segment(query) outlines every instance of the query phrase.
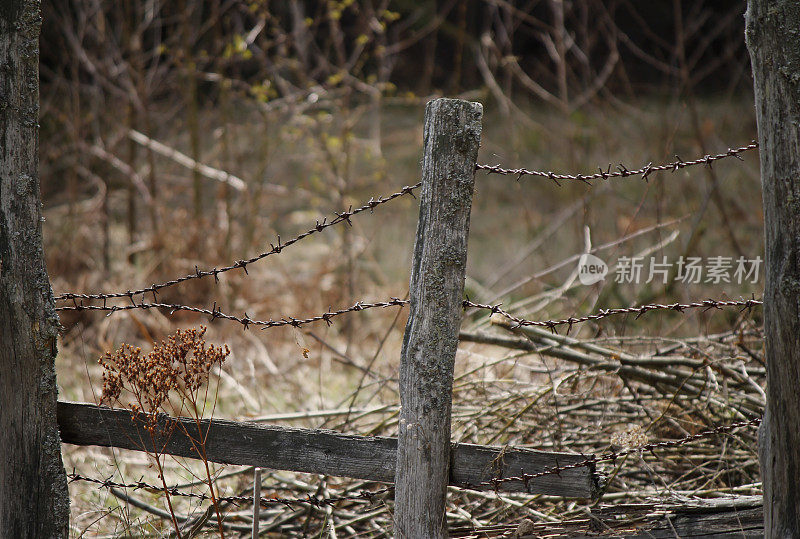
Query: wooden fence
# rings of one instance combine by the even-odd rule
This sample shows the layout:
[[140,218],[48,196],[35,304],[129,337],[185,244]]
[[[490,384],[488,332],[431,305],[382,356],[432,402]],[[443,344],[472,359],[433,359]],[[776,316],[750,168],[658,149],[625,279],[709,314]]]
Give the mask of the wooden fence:
[[[420,210],[410,285],[410,313],[401,354],[400,369],[401,403],[399,438],[350,436],[330,431],[291,428],[215,419],[202,422],[208,461],[396,483],[396,524],[400,535],[433,537],[446,535],[444,512],[447,485],[535,493],[591,499],[601,484],[593,466],[580,466],[528,480],[492,484],[493,479],[537,473],[586,461],[585,455],[450,443],[450,419],[453,371],[461,317],[466,263],[468,230],[477,155],[480,142],[482,105],[453,99],[439,99],[428,103],[425,119]],[[141,420],[132,420],[130,412],[86,404],[59,402],[57,416],[63,443],[106,446],[145,451],[154,449]],[[169,439],[157,440],[160,453],[194,458],[198,456],[185,432],[197,426],[187,418],[160,419],[163,428],[171,421],[183,422],[188,429],[171,428]]]
[[[216,419],[196,423],[188,418],[160,417],[159,425],[170,437],[153,440],[145,431],[143,418],[132,417],[131,412],[87,404],[58,402],[57,416],[63,443],[152,451],[156,442],[160,453],[192,458],[199,456],[186,432],[201,432],[208,461],[395,483],[395,532],[402,537],[446,537],[445,509],[446,486],[544,494],[574,498],[593,498],[603,486],[589,455],[451,443],[450,422],[453,370],[462,313],[469,224],[477,152],[480,143],[482,108],[480,104],[442,98],[429,103],[425,118],[420,209],[410,284],[410,312],[400,356],[400,417],[398,438],[354,436],[326,430],[304,429]],[[683,523],[681,537],[719,531],[726,526],[711,510],[697,528]],[[748,509],[748,530],[758,534],[761,516],[759,507]],[[493,481],[528,475],[536,476],[526,481]],[[169,428],[170,422],[183,424],[184,428]],[[676,532],[671,520],[665,533]],[[560,473],[542,473],[555,469]]]

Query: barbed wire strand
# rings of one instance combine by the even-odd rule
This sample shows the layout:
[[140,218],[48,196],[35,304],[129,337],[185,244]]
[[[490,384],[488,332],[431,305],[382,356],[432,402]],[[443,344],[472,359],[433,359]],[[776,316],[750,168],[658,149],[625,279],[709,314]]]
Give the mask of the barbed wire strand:
[[617,164],[617,170],[612,171],[610,163],[605,171],[599,167],[599,172],[591,174],[560,174],[548,171],[531,170],[523,168],[504,168],[499,165],[476,164],[476,170],[484,170],[490,174],[513,175],[519,180],[525,176],[535,176],[549,179],[560,185],[559,181],[567,180],[588,183],[592,180],[607,179],[619,177],[642,176],[643,180],[647,181],[649,175],[655,172],[664,171],[674,172],[683,168],[698,165],[706,165],[710,167],[714,161],[730,157],[741,159],[739,154],[757,148],[759,144],[753,140],[750,144],[736,148],[729,148],[726,152],[713,155],[709,154],[691,161],[683,161],[677,154],[675,161],[655,166],[651,162],[646,165],[634,170],[628,169],[623,163]]
[[404,187],[399,191],[389,195],[377,198],[372,197],[361,206],[353,209],[352,205],[348,210],[334,213],[336,217],[329,221],[325,217],[321,221],[317,220],[314,227],[288,241],[282,242],[279,234],[277,238],[277,244],[270,244],[270,249],[248,259],[239,260],[227,266],[206,270],[202,270],[196,267],[195,272],[187,275],[139,289],[121,292],[88,294],[74,293],[66,293],[55,296],[55,300],[93,299],[102,300],[117,298],[128,298],[133,301],[134,296],[152,293],[155,301],[158,290],[178,284],[189,280],[212,276],[217,280],[219,274],[240,268],[247,273],[247,266],[274,254],[280,253],[284,249],[304,239],[329,227],[346,222],[352,226],[350,219],[354,216],[366,211],[372,212],[377,207],[399,197],[409,194],[413,195],[413,190],[421,186],[421,181],[413,185]]
[[529,326],[545,327],[553,331],[559,326],[568,325],[570,331],[573,325],[585,322],[599,320],[611,316],[627,314],[637,314],[636,318],[647,312],[657,310],[668,310],[682,312],[689,309],[702,308],[707,310],[715,308],[720,309],[724,307],[740,307],[744,310],[748,310],[755,306],[763,305],[763,301],[754,299],[740,300],[721,300],[708,299],[700,301],[687,303],[657,304],[649,304],[620,308],[600,309],[597,313],[576,317],[552,320],[535,321],[517,317],[502,309],[500,304],[495,305],[475,303],[468,300],[464,300],[464,306],[486,310],[503,315],[514,323],[514,327]]
[[[395,297],[384,301],[370,302],[359,301],[350,306],[305,318],[285,317],[278,319],[261,320],[253,319],[245,312],[243,317],[224,313],[215,303],[211,309],[202,308],[179,304],[135,302],[129,305],[85,305],[82,301],[73,305],[56,307],[56,311],[107,311],[109,316],[115,312],[138,309],[162,309],[169,310],[171,314],[178,311],[187,311],[209,316],[211,320],[223,319],[239,323],[247,330],[251,325],[265,329],[273,327],[290,326],[298,328],[308,324],[323,321],[330,325],[332,318],[353,312],[357,312],[375,308],[400,307],[407,305],[411,302]],[[501,308],[502,304],[482,304],[473,302],[467,299],[463,301],[463,307],[489,310],[493,314],[500,314],[513,322],[515,327],[530,326],[545,327],[554,332],[558,326],[568,325],[570,331],[574,325],[618,315],[635,314],[637,318],[650,311],[665,310],[680,312],[691,309],[702,308],[706,310],[727,307],[740,307],[744,310],[749,310],[756,306],[763,305],[763,301],[755,299],[739,300],[720,300],[708,299],[691,303],[649,304],[619,308],[601,309],[595,313],[582,316],[559,319],[534,321],[515,316]]]
[[[274,505],[282,505],[287,506],[302,505],[318,507],[331,506],[343,501],[359,501],[372,503],[375,498],[392,491],[395,487],[388,487],[374,491],[363,490],[354,495],[345,495],[327,498],[321,498],[309,495],[301,498],[260,497],[261,506]],[[167,492],[172,496],[178,496],[198,499],[203,501],[211,499],[209,495],[200,493],[186,492],[180,490],[176,487],[167,487],[159,486],[140,481],[129,483],[116,482],[110,479],[99,479],[86,476],[76,473],[73,469],[72,473],[66,474],[70,482],[80,481],[96,484],[106,488],[120,488],[138,490],[145,490],[162,493]],[[236,505],[244,503],[252,504],[255,499],[251,496],[218,496],[216,501],[231,503]]]
[[139,309],[165,309],[171,312],[186,311],[202,314],[210,316],[212,321],[219,318],[239,323],[246,329],[250,326],[257,326],[265,329],[273,327],[288,326],[298,327],[315,322],[323,321],[330,325],[332,318],[348,313],[361,311],[373,308],[384,308],[392,306],[403,306],[409,304],[408,300],[393,297],[388,300],[376,302],[357,302],[351,306],[336,310],[330,310],[324,313],[303,319],[299,319],[292,317],[286,317],[276,320],[259,320],[253,319],[246,313],[241,317],[224,313],[215,303],[211,309],[201,308],[178,304],[135,302],[130,305],[85,305],[79,302],[74,305],[57,307],[56,311],[109,311],[107,316],[119,311]]
[[[419,188],[422,182],[404,187],[398,192],[377,199],[373,197],[360,207],[341,212],[333,212],[337,216],[330,221],[325,218],[307,231],[283,243],[279,234],[277,238],[277,245],[270,244],[270,249],[248,259],[239,260],[227,266],[205,270],[196,268],[194,273],[143,288],[121,292],[88,294],[74,293],[66,293],[54,296],[56,300],[132,298],[136,295],[152,293],[155,301],[157,291],[189,280],[211,276],[218,280],[219,274],[241,268],[246,274],[248,265],[277,253],[299,241],[326,228],[345,222],[352,224],[349,218],[368,210],[373,211],[375,207],[407,194],[413,194],[413,190]],[[709,166],[715,161],[729,157],[741,158],[739,154],[759,147],[755,140],[748,145],[729,149],[723,153],[712,155],[708,154],[703,157],[688,161],[682,161],[678,155],[673,162],[655,166],[650,163],[633,171],[620,163],[617,171],[610,171],[611,164],[607,170],[588,175],[578,174],[559,174],[522,168],[514,169],[503,168],[499,165],[476,164],[476,170],[485,170],[489,173],[508,175],[516,175],[518,180],[527,175],[543,177],[558,182],[558,180],[573,180],[587,182],[591,180],[640,175],[646,180],[650,173],[666,170],[675,171],[686,167],[703,164]]]
[[470,486],[475,487],[483,487],[490,486],[497,489],[500,484],[518,481],[527,484],[530,480],[549,475],[558,474],[566,470],[584,467],[592,467],[601,462],[612,462],[631,454],[646,452],[653,452],[658,449],[683,446],[697,440],[731,432],[745,427],[761,425],[762,418],[754,418],[749,420],[719,426],[674,440],[655,442],[622,450],[607,452],[597,456],[588,456],[585,460],[567,465],[557,466],[532,474],[523,473],[518,475],[492,479]]

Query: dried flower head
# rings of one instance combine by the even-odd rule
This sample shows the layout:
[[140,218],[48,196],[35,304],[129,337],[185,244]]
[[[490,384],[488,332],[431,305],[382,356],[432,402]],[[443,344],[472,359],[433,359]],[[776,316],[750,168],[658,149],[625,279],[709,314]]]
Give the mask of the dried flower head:
[[208,380],[209,373],[215,365],[221,365],[230,353],[227,345],[222,347],[207,344],[204,339],[206,327],[197,329],[178,330],[143,356],[141,348],[124,344],[116,351],[107,353],[98,361],[104,367],[102,402],[121,403],[122,391],[129,391],[132,400],[125,405],[133,412],[143,412],[150,415],[149,429],[155,428],[157,411],[165,412],[171,396],[177,396],[182,405],[188,403],[196,407],[200,390]]
[[635,426],[627,430],[613,434],[610,441],[613,448],[626,450],[640,448],[648,443],[648,438],[646,432],[639,426]]

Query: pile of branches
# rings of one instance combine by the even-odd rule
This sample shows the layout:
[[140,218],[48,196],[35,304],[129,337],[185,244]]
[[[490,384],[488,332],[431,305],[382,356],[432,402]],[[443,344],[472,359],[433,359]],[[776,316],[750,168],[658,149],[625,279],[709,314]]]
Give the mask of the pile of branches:
[[[620,452],[622,457],[597,463],[604,484],[595,500],[568,500],[551,496],[449,489],[447,517],[452,537],[519,537],[531,534],[558,536],[628,530],[653,525],[670,515],[747,502],[747,511],[757,512],[760,500],[756,429],[750,426],[689,440],[692,435],[760,417],[764,404],[765,373],[762,329],[744,315],[731,331],[690,338],[623,336],[578,338],[535,327],[522,327],[496,313],[491,327],[477,329],[466,324],[462,332],[453,399],[453,441],[599,455]],[[267,535],[328,535],[332,537],[391,537],[393,492],[390,485],[275,472],[263,475],[259,533]],[[301,420],[341,431],[390,436],[396,433],[399,409],[395,404],[380,406],[296,413],[262,420]],[[226,525],[233,532],[252,528],[253,469],[238,469],[216,478]],[[178,498],[176,512],[195,525],[203,517],[205,500]],[[114,488],[112,493],[145,510],[154,509],[140,491],[124,493]],[[657,443],[686,439],[685,443],[652,447]],[[240,495],[237,501],[225,496]]]

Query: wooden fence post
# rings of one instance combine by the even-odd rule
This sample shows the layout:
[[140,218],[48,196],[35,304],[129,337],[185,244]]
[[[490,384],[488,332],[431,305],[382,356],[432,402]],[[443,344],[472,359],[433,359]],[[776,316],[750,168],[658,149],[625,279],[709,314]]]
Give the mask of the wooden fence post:
[[454,362],[462,313],[469,222],[476,164],[481,132],[482,105],[461,100],[438,99],[428,103],[425,115],[420,209],[410,284],[410,312],[402,347],[399,381],[401,405],[396,473],[395,532],[398,537],[415,538],[446,537],[445,503],[450,463],[451,403]]
[[69,501],[56,418],[57,387],[54,363],[59,325],[42,249],[42,217],[38,168],[39,69],[40,0],[2,2],[0,12],[0,538],[32,537],[43,538],[68,537]]
[[800,4],[795,0],[749,0],[746,16],[746,38],[751,57],[760,148],[766,255],[766,279],[764,299],[765,340],[767,362],[767,400],[764,420],[759,431],[759,452],[764,491],[765,537],[800,537],[800,399],[797,394],[800,381],[800,230],[800,33]]

